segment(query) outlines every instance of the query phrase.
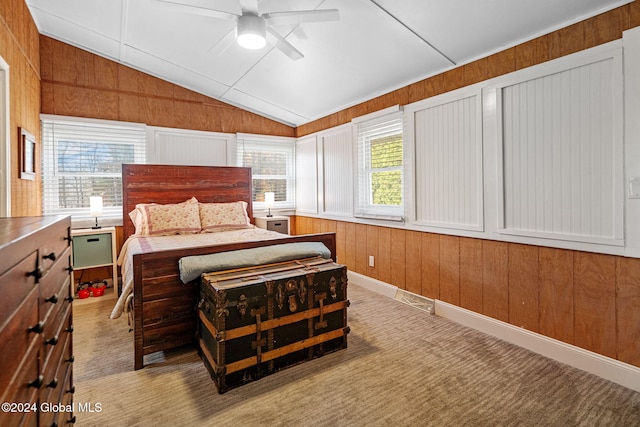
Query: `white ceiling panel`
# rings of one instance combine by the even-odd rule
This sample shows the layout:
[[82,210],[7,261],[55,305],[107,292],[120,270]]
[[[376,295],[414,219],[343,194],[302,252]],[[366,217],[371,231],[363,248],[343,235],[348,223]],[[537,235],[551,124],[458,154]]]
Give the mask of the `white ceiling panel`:
[[[25,0],[41,33],[206,95],[291,125],[297,126],[469,61],[503,49],[630,2],[632,0],[402,0],[256,0],[243,0],[170,0],[201,9],[169,5],[157,0]],[[293,60],[271,44],[254,51],[241,48],[235,41],[236,15],[252,12],[260,14],[318,9],[339,9],[340,21],[279,25],[270,27],[305,56],[301,59]],[[203,14],[203,7],[217,9]]]
[[198,92],[213,98],[221,98],[224,93],[228,90],[228,86],[202,75],[192,72],[177,65],[129,46],[123,46],[122,63],[145,73],[167,80],[191,90]]

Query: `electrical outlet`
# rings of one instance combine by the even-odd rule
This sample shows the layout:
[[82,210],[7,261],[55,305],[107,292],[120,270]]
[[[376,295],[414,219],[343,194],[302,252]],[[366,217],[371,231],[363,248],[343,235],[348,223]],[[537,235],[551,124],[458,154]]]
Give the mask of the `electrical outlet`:
[[375,256],[371,255],[369,257],[369,267],[374,267],[374,257]]

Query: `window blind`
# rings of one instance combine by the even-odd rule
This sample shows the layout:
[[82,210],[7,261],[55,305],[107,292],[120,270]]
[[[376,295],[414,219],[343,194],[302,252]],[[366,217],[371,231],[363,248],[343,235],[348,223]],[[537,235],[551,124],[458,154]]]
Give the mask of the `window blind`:
[[89,196],[103,196],[103,217],[116,217],[122,215],[122,164],[145,163],[145,125],[69,118],[57,118],[42,117],[42,170],[43,214],[66,214],[78,219],[89,218]]
[[284,209],[295,208],[295,140],[287,138],[265,138],[249,135],[238,135],[237,139],[238,145],[237,149],[238,165],[252,168],[252,182],[254,209],[266,209],[264,202],[264,192],[274,192],[275,198],[274,209]]
[[396,106],[392,111],[367,120],[354,120],[356,127],[356,167],[354,216],[359,217],[374,218],[392,220],[401,220],[404,212],[403,203],[403,112]]

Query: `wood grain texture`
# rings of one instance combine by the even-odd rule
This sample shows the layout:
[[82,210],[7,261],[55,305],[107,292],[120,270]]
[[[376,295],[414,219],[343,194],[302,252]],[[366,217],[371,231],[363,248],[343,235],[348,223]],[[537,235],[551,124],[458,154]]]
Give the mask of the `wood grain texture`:
[[[10,161],[13,172],[11,178],[11,216],[32,216],[41,214],[40,144],[41,136],[39,115],[41,110],[40,55],[40,48],[37,28],[24,1],[20,0],[3,0],[0,10],[0,55],[9,66],[9,113]],[[18,128],[24,128],[34,136],[37,142],[36,163],[36,180],[21,180],[17,172],[19,163],[18,152]]]
[[575,344],[581,347],[609,357],[616,358],[617,354],[616,338],[616,298],[615,293],[616,267],[615,256],[579,252],[575,252],[574,258]]
[[515,64],[516,70],[518,70],[532,66],[549,60],[549,40],[550,36],[545,35],[526,42],[515,47]]
[[377,279],[387,283],[391,283],[391,229],[384,227],[378,227],[378,240],[377,255],[375,260],[375,264],[377,269]]
[[509,244],[509,322],[514,325],[535,332],[539,332],[539,321],[538,317],[539,309],[539,289],[538,266],[538,247],[519,244]]
[[636,259],[621,257],[617,258],[616,284],[616,317],[617,343],[618,359],[622,361],[636,366],[640,366],[640,259]]
[[540,333],[550,337],[574,345],[574,296],[573,251],[550,248],[539,248],[539,303]]
[[554,59],[583,50],[585,45],[585,37],[584,39],[585,26],[584,22],[579,22],[551,33],[549,41],[549,58]]
[[460,238],[460,307],[480,313],[482,312],[483,291],[482,276],[482,240],[469,238]]
[[[366,252],[365,256],[367,261],[366,270],[366,276],[372,277],[376,279],[380,279],[379,269],[379,265],[380,258],[378,253],[379,239],[379,227],[368,225],[366,228]],[[370,256],[374,256],[374,266],[370,266],[368,261]],[[378,263],[375,262],[378,259]]]
[[406,231],[406,264],[408,268],[405,270],[406,284],[406,290],[422,296],[422,280],[421,276],[422,272],[422,242],[421,235],[422,233],[414,231]]
[[628,5],[629,9],[629,28],[633,28],[639,26],[640,26],[640,1],[636,0],[635,1],[631,3]]
[[366,275],[368,270],[367,263],[368,259],[367,252],[367,225],[361,224],[355,224],[355,242],[356,254],[355,271],[362,274]]
[[440,255],[440,280],[439,299],[455,305],[460,306],[460,238],[456,236],[440,235],[439,249]]
[[389,283],[401,289],[406,289],[406,271],[407,267],[406,256],[406,230],[391,228],[390,233],[390,279]]
[[47,102],[42,105],[42,113],[143,123],[153,126],[170,127],[217,132],[235,133],[239,132],[293,137],[296,131],[291,127],[196,93],[168,82],[143,73],[45,36],[39,36],[44,48],[40,51],[41,65],[46,71],[43,75],[41,83],[47,94]]
[[440,299],[440,235],[431,233],[421,233],[421,294],[422,295],[432,299]]
[[355,223],[347,222],[345,226],[346,256],[344,261],[350,271],[356,271],[356,230]]
[[482,275],[483,289],[482,314],[486,315],[505,322],[509,322],[508,257],[508,244],[503,242],[491,241],[483,241],[483,248],[482,252],[483,258],[483,268]]
[[[386,282],[413,293],[431,298],[437,298],[567,343],[581,347],[640,367],[637,338],[640,334],[639,308],[640,302],[640,260],[559,249],[444,235],[337,221],[336,229],[338,242],[344,235],[347,267],[355,272],[356,258],[356,237],[364,230],[368,240],[363,253],[376,247],[376,278],[380,279],[380,261],[388,255],[390,261],[390,280]],[[296,223],[301,224],[307,221],[321,225],[326,220],[297,216]],[[371,241],[375,235],[378,240],[377,245]],[[460,302],[453,302],[458,294]]]

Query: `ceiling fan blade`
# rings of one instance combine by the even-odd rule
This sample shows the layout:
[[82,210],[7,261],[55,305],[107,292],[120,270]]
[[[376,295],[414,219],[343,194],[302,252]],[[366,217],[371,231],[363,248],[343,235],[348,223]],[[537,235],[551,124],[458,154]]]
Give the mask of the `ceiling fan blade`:
[[214,17],[215,18],[229,20],[234,20],[241,15],[241,10],[232,10],[237,8],[232,8],[229,10],[222,10],[207,8],[201,6],[182,3],[177,1],[165,0],[156,0],[162,7],[177,12],[194,14],[204,16]]
[[291,59],[296,60],[302,59],[305,56],[299,51],[291,44],[273,29],[267,27],[267,35],[276,46],[279,49]]
[[240,6],[243,12],[247,12],[259,16],[258,1],[259,0],[238,0],[240,4]]
[[340,17],[338,9],[324,9],[320,10],[314,10],[292,11],[266,13],[262,15],[269,25],[292,24],[297,24],[307,22],[321,22],[336,21],[340,19]]

